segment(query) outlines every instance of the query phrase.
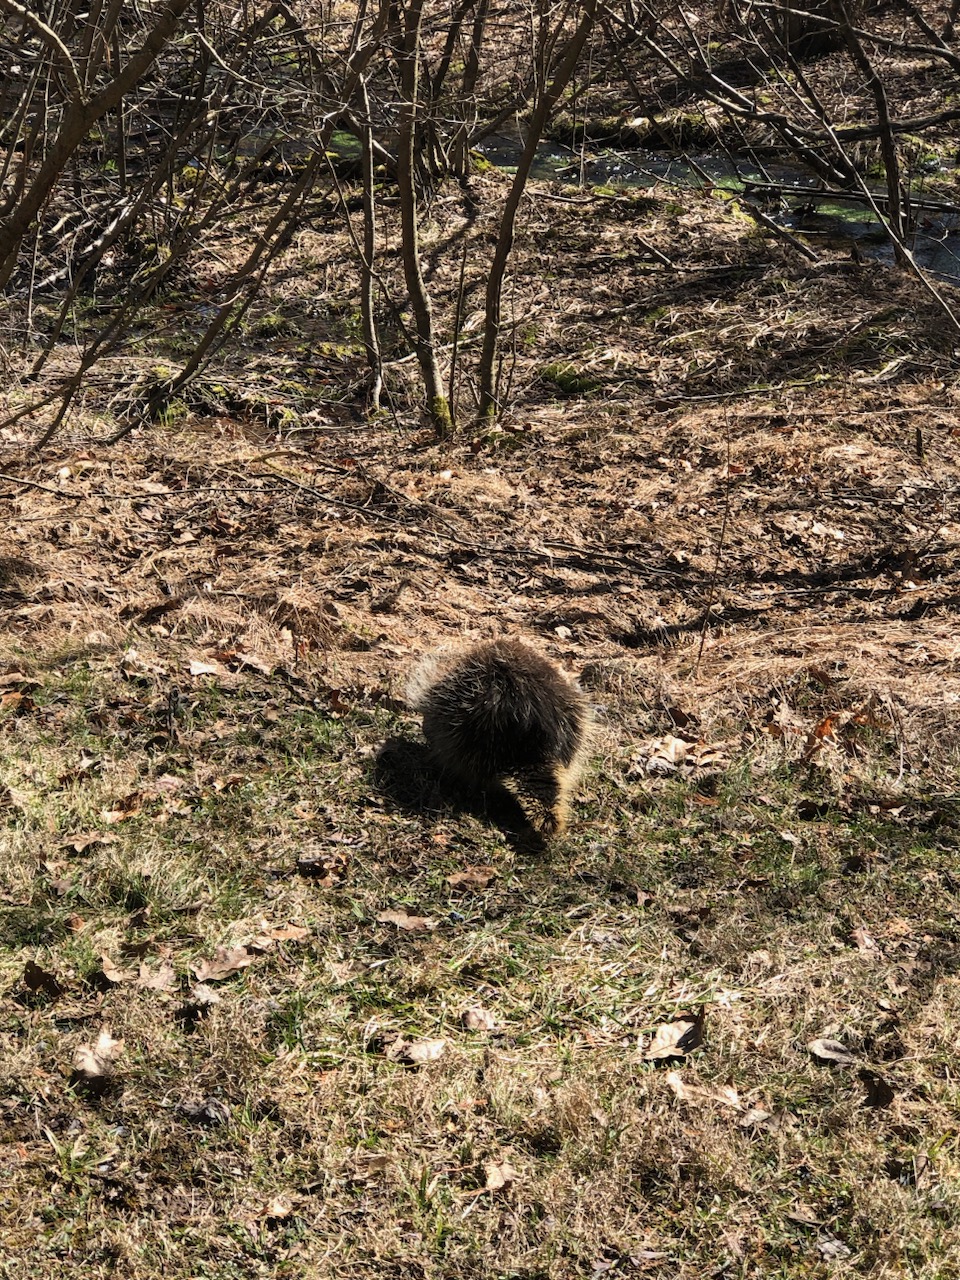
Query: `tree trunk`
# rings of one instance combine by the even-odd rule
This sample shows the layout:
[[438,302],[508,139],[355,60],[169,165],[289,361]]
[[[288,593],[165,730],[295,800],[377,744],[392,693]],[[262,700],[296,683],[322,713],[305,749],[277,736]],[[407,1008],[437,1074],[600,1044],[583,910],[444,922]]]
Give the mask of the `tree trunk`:
[[546,122],[574,72],[581,52],[595,22],[598,0],[586,0],[575,34],[566,46],[549,88],[542,89],[535,104],[524,149],[505,206],[486,291],[484,338],[479,367],[480,417],[495,417],[498,409],[496,393],[496,357],[501,326],[501,306],[504,275],[514,239],[517,212]]
[[420,35],[424,0],[409,0],[404,17],[401,50],[399,55],[403,101],[400,109],[397,166],[398,190],[401,214],[401,251],[405,280],[415,324],[414,345],[422,376],[430,419],[439,437],[451,432],[451,416],[436,354],[431,304],[422,273],[419,244],[418,201],[416,186],[416,145],[421,53]]

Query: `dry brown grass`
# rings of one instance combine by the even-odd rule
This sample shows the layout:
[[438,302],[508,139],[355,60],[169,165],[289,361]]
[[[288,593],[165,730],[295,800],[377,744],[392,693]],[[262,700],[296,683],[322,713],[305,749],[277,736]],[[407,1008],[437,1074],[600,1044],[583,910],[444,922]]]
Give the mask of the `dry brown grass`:
[[[39,459],[11,458],[4,465],[0,582],[4,603],[4,715],[2,893],[3,1274],[221,1278],[272,1275],[560,1280],[582,1276],[954,1276],[960,1263],[956,1110],[958,739],[956,387],[914,287],[883,270],[803,272],[754,240],[713,201],[680,216],[665,199],[644,233],[695,268],[726,258],[749,273],[664,276],[625,256],[616,276],[589,263],[598,228],[558,204],[521,244],[540,253],[525,302],[533,331],[518,360],[519,403],[503,430],[446,444],[327,405],[327,424],[283,437],[223,414],[96,447],[84,423]],[[440,641],[506,633],[523,635],[584,676],[602,718],[569,840],[539,850],[502,814],[455,802],[434,778],[398,698],[410,658]],[[705,1043],[675,1068],[641,1056],[656,1026],[704,1007]],[[125,1045],[102,1097],[70,1080],[74,1051],[105,1027]],[[253,963],[216,984],[220,1004],[197,1005],[194,968],[221,947],[252,946]],[[537,372],[559,357],[591,370],[601,391],[560,404]],[[664,778],[647,773],[652,739],[686,737],[699,754]],[[397,1038],[446,1042],[437,1061],[406,1066],[386,1052]],[[853,1066],[819,1065],[806,1046],[827,1035],[851,1050]],[[590,217],[611,213],[604,253],[630,230],[623,207],[597,201]],[[263,369],[302,359],[282,341],[252,351]],[[306,231],[299,252],[335,258],[343,242]],[[290,272],[282,301],[296,307],[317,288]],[[477,1004],[494,1015],[494,1029],[466,1031],[461,1014]],[[435,921],[419,932],[377,919],[388,909]],[[471,889],[447,878],[481,865],[494,871]],[[157,991],[144,982],[170,961],[174,985]],[[30,990],[28,961],[59,984]],[[438,259],[437,291],[454,268]]]

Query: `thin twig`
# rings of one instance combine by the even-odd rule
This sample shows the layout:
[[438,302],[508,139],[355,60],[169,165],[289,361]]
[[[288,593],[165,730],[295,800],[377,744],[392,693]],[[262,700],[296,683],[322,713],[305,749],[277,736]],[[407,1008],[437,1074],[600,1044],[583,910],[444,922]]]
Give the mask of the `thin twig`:
[[[47,485],[34,481],[18,477],[5,473],[0,473],[0,481],[6,481],[10,482],[53,494],[59,497],[86,497],[86,494],[77,495],[64,493],[63,491]],[[1,496],[13,496],[11,495],[0,495]]]
[[743,197],[739,197],[735,203],[761,226],[792,247],[808,260],[814,262],[818,261],[818,255],[791,232],[778,224],[755,205]]
[[723,515],[715,560],[708,590],[708,599],[706,604],[694,672],[694,678],[698,677],[707,632],[709,625],[719,570],[721,562],[730,506],[730,488],[731,482],[730,469],[731,447],[729,424],[727,419],[726,424],[726,483]]

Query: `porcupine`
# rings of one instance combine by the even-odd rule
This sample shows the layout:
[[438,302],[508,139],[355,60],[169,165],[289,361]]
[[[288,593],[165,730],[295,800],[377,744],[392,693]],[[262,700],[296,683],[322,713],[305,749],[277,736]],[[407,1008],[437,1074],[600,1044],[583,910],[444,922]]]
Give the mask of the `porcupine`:
[[425,738],[440,768],[477,791],[510,782],[532,825],[546,837],[564,830],[569,812],[569,794],[579,774],[591,720],[591,708],[584,694],[561,668],[517,639],[501,639],[464,650],[442,651],[425,656],[413,671],[407,685],[407,702],[422,715]]

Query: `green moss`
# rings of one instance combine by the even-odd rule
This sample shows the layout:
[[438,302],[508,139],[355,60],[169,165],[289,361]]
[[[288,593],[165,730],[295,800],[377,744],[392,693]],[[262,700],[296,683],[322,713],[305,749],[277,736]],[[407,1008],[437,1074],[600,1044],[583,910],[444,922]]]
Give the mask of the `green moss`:
[[289,318],[278,312],[271,312],[256,319],[251,328],[251,335],[258,337],[270,337],[281,336],[293,332],[294,326]]
[[577,369],[571,363],[555,362],[544,367],[540,375],[542,381],[550,383],[561,393],[566,396],[585,395],[597,390],[599,386],[598,381],[590,375]]
[[431,403],[431,419],[439,438],[445,438],[453,432],[453,423],[448,400],[443,396],[435,396]]
[[188,406],[181,400],[177,399],[170,401],[162,406],[154,413],[153,418],[158,424],[169,429],[182,424],[186,419],[189,413]]

